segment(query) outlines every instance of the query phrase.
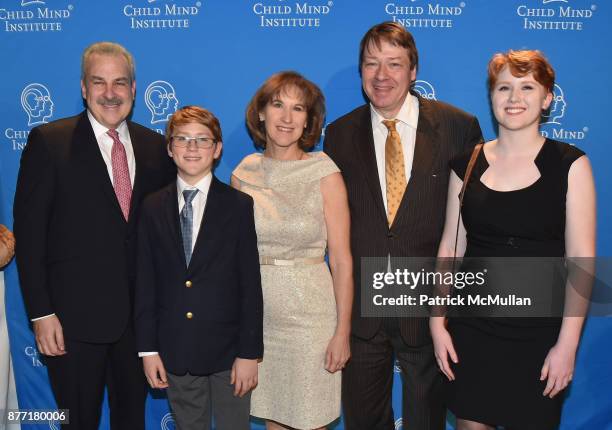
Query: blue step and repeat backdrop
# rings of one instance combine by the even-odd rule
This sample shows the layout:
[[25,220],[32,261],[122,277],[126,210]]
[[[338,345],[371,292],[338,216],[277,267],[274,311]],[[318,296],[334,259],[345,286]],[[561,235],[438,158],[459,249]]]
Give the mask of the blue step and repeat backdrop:
[[[486,89],[486,64],[493,53],[513,48],[535,48],[543,50],[557,70],[557,82],[551,111],[542,127],[542,134],[574,144],[586,151],[593,163],[599,199],[598,255],[612,256],[612,177],[609,129],[611,51],[610,47],[612,12],[609,0],[176,0],[0,0],[1,103],[0,128],[1,174],[0,221],[12,227],[12,203],[20,157],[31,127],[78,113],[83,107],[80,91],[80,55],[87,44],[108,39],[125,45],[135,56],[137,68],[137,97],[132,119],[163,133],[167,119],[181,105],[196,104],[210,108],[221,120],[224,137],[224,153],[216,174],[227,182],[231,171],[246,154],[255,151],[244,126],[244,109],[257,88],[272,73],[293,68],[318,84],[326,95],[329,122],[363,103],[358,70],[358,42],[365,31],[375,23],[391,19],[405,25],[415,36],[421,59],[415,89],[424,96],[451,103],[478,116],[486,139],[494,138],[494,127]],[[612,319],[589,318],[579,352],[574,382],[564,408],[562,429],[612,429],[612,343]],[[20,408],[54,408],[45,367],[41,364],[23,307],[14,262],[5,271],[7,281],[6,304]],[[150,429],[175,429],[164,397],[154,393],[148,402],[146,427]],[[395,393],[396,429],[402,429],[399,377],[396,373]],[[57,429],[56,422],[29,428]],[[108,417],[105,411],[100,428],[108,429]],[[264,428],[255,421],[252,428]]]

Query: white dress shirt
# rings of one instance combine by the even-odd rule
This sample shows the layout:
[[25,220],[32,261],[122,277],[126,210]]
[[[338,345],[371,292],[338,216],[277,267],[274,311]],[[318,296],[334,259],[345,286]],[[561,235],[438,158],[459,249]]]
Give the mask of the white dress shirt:
[[193,186],[188,184],[179,176],[177,176],[177,189],[179,213],[181,212],[185,204],[183,193],[184,190],[198,189],[198,192],[192,201],[193,216],[192,239],[191,249],[193,251],[199,232],[204,212],[208,194],[212,180],[212,173],[209,173]]
[[[419,108],[418,99],[409,93],[395,119],[397,120],[396,127],[401,140],[404,161],[406,181],[409,182],[411,175],[414,153],[419,112]],[[373,105],[370,104],[371,117],[376,160],[379,178],[385,210],[388,213],[386,190],[385,155],[385,144],[389,132],[386,126],[382,122],[385,118],[377,112]]]
[[[107,133],[109,129],[98,122],[94,117],[88,109],[87,114],[99,147],[101,154],[106,165],[110,180],[113,185],[112,160],[111,154],[112,150],[113,140]],[[124,146],[127,158],[131,184],[134,185],[136,166],[134,153],[129,132],[125,119],[116,129],[118,133],[120,141]],[[37,321],[55,315],[55,313],[33,319],[30,321]]]
[[[113,185],[112,161],[111,154],[112,150],[113,140],[107,133],[109,129],[98,122],[88,109],[87,114],[94,132],[101,154],[106,165],[111,182]],[[132,187],[134,186],[134,182],[136,169],[136,163],[132,143],[126,121],[124,120],[116,129],[120,139],[125,148]]]
[[[185,204],[183,193],[184,190],[198,189],[198,192],[192,201],[193,216],[192,237],[192,242],[191,246],[193,251],[199,232],[207,200],[208,194],[212,180],[212,174],[211,172],[193,186],[188,184],[179,176],[177,176],[177,191],[178,197],[179,215]],[[138,352],[139,357],[143,357],[158,354],[158,352]]]

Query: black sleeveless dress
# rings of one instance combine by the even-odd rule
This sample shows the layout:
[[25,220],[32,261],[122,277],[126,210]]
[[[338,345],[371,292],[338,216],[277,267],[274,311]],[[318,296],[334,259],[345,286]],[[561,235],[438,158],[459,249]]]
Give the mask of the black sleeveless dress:
[[[542,396],[547,381],[540,381],[541,368],[550,349],[556,343],[562,318],[450,318],[449,328],[460,362],[452,365],[456,380],[448,383],[448,408],[459,418],[521,430],[532,429],[543,430],[556,428],[559,424],[564,392],[560,393],[552,399]],[[534,161],[542,176],[532,184],[519,190],[503,192],[490,189],[479,180],[489,166],[483,151],[480,152],[465,193],[462,211],[462,218],[467,234],[466,257],[563,257],[565,253],[565,212],[568,174],[571,164],[585,153],[565,143],[547,139]],[[472,152],[462,155],[451,161],[451,168],[462,179]]]

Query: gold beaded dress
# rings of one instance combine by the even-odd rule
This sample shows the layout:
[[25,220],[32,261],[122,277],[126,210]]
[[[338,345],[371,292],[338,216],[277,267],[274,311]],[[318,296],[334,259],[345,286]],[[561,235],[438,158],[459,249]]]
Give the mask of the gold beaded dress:
[[276,160],[257,153],[247,156],[232,173],[240,181],[240,189],[253,197],[264,303],[264,359],[259,365],[259,382],[251,397],[251,415],[279,422],[297,429],[310,429],[324,426],[340,416],[341,371],[331,374],[324,369],[325,351],[337,325],[336,308],[331,275],[328,267],[323,258],[326,252],[327,235],[320,184],[321,178],[339,171],[333,161],[323,152],[312,152],[301,160]]

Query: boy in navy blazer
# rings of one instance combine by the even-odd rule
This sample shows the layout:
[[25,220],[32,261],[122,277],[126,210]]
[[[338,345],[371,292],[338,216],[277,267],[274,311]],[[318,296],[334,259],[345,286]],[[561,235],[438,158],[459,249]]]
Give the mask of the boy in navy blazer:
[[177,180],[145,199],[138,228],[138,257],[135,308],[135,324],[138,350],[147,380],[152,388],[167,388],[168,397],[179,430],[210,429],[213,415],[217,430],[232,430],[249,429],[250,392],[257,384],[257,360],[263,357],[262,319],[263,310],[258,251],[251,197],[220,182],[212,173],[213,164],[221,156],[222,140],[219,120],[207,110],[194,106],[187,106],[177,111],[169,121],[166,132],[168,154],[175,162],[178,172]]

